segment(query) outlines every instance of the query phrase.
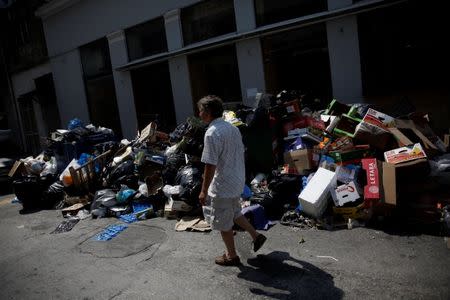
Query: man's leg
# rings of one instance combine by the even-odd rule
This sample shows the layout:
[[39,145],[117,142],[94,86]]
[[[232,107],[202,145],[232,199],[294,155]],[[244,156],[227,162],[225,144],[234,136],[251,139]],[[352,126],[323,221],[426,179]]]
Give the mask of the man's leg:
[[255,240],[259,234],[255,229],[248,221],[245,217],[246,216],[241,215],[234,220],[234,222],[250,234],[253,240]]
[[234,239],[233,230],[229,230],[231,231],[221,231],[221,235],[224,242],[227,250],[227,254],[229,258],[233,258],[237,256],[236,250],[235,248]]

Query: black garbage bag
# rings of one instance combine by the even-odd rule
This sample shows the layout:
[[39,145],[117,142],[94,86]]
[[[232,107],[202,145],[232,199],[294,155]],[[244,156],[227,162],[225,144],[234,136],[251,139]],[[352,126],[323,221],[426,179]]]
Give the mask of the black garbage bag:
[[117,182],[120,179],[122,179],[129,175],[133,175],[135,171],[135,167],[134,162],[130,160],[126,160],[113,168],[108,177],[107,180],[109,184],[113,184]]
[[41,177],[35,176],[27,176],[14,181],[13,184],[13,188],[17,198],[21,201],[24,210],[29,210],[43,208],[43,202],[42,200],[43,192],[48,189],[51,184],[55,182],[57,175],[50,174]]
[[177,176],[178,171],[185,163],[185,158],[184,154],[180,153],[173,153],[167,157],[165,167],[162,172],[162,176],[164,184],[172,185],[176,185],[175,180]]
[[271,196],[278,202],[282,205],[289,204],[294,207],[298,202],[298,195],[300,194],[302,185],[301,176],[285,174],[275,175],[273,179],[269,183],[268,187],[271,192]]
[[93,149],[95,154],[99,155],[109,150],[110,150],[114,153],[119,149],[119,145],[117,142],[113,141],[108,141],[106,142],[105,142],[94,145]]
[[18,199],[22,204],[24,210],[30,210],[39,208],[41,200],[42,193],[43,191],[39,183],[39,180],[37,176],[27,176],[20,179],[15,180],[13,183],[13,189],[15,194]]
[[201,157],[203,150],[204,144],[203,137],[184,137],[178,146],[178,150],[186,154],[198,157]]
[[42,198],[42,207],[47,208],[47,209],[54,208],[62,201],[64,201],[64,186],[62,182],[61,181],[57,181],[50,185],[47,190],[43,191]]
[[175,182],[176,185],[181,185],[184,189],[183,193],[179,195],[179,199],[194,207],[198,205],[198,197],[200,193],[202,181],[202,175],[200,169],[190,165],[189,165],[180,169],[176,177]]

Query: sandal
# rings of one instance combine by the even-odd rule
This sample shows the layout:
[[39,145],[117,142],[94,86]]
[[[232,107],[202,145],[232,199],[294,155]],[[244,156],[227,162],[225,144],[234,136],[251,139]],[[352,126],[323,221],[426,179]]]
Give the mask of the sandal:
[[253,242],[253,248],[254,252],[257,252],[263,245],[267,239],[263,234],[259,234]]
[[232,258],[230,258],[225,254],[221,255],[223,256],[216,257],[215,262],[217,264],[223,266],[237,266],[241,264],[239,256],[236,256]]

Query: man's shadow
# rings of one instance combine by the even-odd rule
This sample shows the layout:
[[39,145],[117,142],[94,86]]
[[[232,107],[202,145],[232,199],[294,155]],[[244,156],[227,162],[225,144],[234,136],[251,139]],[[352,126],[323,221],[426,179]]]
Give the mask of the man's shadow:
[[259,288],[253,287],[249,289],[254,295],[261,295],[278,299],[299,299],[303,298],[310,299],[341,299],[345,293],[342,290],[335,287],[333,279],[331,275],[309,263],[293,258],[287,252],[275,251],[267,255],[259,255],[255,258],[248,259],[249,266],[242,265],[238,268],[242,271],[238,274],[238,278],[261,284],[264,288]]

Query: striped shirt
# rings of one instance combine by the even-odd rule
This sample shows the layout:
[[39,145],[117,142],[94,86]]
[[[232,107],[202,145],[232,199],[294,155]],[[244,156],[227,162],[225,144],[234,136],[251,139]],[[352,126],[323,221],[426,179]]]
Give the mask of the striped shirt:
[[245,173],[244,148],[241,135],[239,131],[236,127],[225,121],[221,118],[217,118],[211,122],[205,134],[204,141],[204,146],[201,161],[216,166],[216,170],[212,181],[208,190],[209,197],[224,198],[231,198],[238,197],[242,194],[245,182]]

